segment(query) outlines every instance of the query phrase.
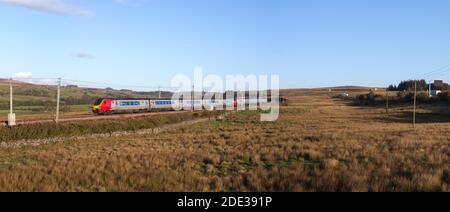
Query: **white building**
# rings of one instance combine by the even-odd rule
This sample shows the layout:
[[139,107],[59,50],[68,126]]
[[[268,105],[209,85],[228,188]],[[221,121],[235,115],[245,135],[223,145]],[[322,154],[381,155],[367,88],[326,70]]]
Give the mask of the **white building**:
[[440,90],[431,90],[430,95],[432,97],[437,96],[441,93],[443,92]]
[[432,97],[439,95],[441,92],[442,94],[442,90],[439,89],[443,87],[444,81],[442,80],[434,80],[434,82],[430,82],[429,87],[429,96]]

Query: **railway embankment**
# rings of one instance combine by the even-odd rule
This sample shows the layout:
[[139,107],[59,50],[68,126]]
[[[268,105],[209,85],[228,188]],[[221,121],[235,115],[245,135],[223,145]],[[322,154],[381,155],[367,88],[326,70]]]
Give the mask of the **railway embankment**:
[[0,147],[4,148],[26,146],[34,146],[49,143],[70,140],[80,140],[86,138],[111,137],[133,134],[147,134],[158,133],[182,126],[224,117],[225,113],[222,111],[203,111],[199,112],[174,114],[166,114],[154,116],[131,118],[127,119],[107,120],[94,120],[66,122],[57,124],[51,123],[42,123],[18,126],[11,128],[4,127],[0,128]]

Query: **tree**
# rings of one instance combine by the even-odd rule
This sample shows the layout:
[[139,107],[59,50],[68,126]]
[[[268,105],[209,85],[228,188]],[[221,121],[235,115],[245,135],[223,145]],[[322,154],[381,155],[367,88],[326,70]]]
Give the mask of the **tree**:
[[398,89],[396,85],[389,85],[388,90],[389,91],[398,91]]
[[414,91],[415,87],[415,83],[417,82],[417,91],[424,91],[428,90],[428,85],[425,80],[421,79],[423,80],[409,80],[400,82],[400,83],[397,87],[397,91]]

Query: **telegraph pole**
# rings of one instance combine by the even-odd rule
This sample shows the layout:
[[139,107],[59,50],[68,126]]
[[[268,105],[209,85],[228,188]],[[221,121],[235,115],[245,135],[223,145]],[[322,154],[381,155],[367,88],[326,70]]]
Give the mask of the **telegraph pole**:
[[195,92],[195,88],[193,84],[192,86],[191,101],[191,110],[194,111],[195,109],[194,103],[195,97],[194,98]]
[[387,87],[386,92],[386,114],[389,114],[389,90]]
[[13,88],[12,81],[13,81],[11,77],[9,82],[10,88],[10,113],[8,115],[8,126],[14,126],[16,125],[15,114],[13,112]]
[[432,97],[431,89],[432,87],[432,80],[430,80],[429,85],[429,97]]
[[58,123],[59,121],[59,115],[60,105],[60,101],[61,85],[61,78],[58,78],[57,94],[57,102],[56,111],[55,122]]
[[160,100],[161,98],[161,86],[158,86],[159,98]]
[[416,79],[414,86],[414,104],[413,119],[413,126],[415,129],[416,123],[416,112],[417,96],[417,81]]
[[12,80],[11,78],[9,82],[10,88],[10,114],[13,114],[13,91]]

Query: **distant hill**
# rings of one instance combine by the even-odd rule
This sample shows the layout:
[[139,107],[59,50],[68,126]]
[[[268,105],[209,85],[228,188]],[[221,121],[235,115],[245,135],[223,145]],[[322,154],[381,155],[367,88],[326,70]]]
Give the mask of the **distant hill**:
[[[92,104],[99,98],[156,98],[160,95],[158,91],[135,91],[123,89],[122,90],[118,90],[110,88],[89,88],[79,87],[76,85],[67,85],[62,87],[61,92],[61,105],[85,105]],[[27,83],[15,80],[13,81],[14,87],[14,106],[42,106],[53,105],[56,100],[56,86],[52,85],[44,85]],[[331,89],[334,92],[367,92],[371,89],[375,89],[373,87],[353,86],[340,86],[338,87],[331,87],[308,89],[282,89],[280,94],[289,96],[290,93],[304,90],[319,91],[327,91]],[[0,79],[0,110],[8,108],[9,102],[9,79]],[[161,97],[166,98],[172,97],[172,92],[161,91]],[[385,88],[379,88],[380,90]]]
[[[5,84],[5,83],[9,85],[10,81],[10,79],[6,79],[0,78],[0,84]],[[12,80],[12,83],[15,84],[31,84],[29,83],[20,81],[14,80]]]
[[[128,90],[103,89],[95,88],[84,88],[73,85],[62,86],[61,93],[61,105],[77,105],[92,104],[99,98],[155,98],[159,96],[159,91],[139,92]],[[56,94],[57,87],[53,85],[46,85],[34,84],[18,81],[13,81],[14,89],[14,106],[44,106],[52,104],[56,101]],[[9,102],[9,79],[0,79],[0,110],[8,108]],[[171,97],[173,93],[167,92],[161,92],[161,97]]]
[[384,90],[387,88],[374,87],[356,86],[338,86],[334,87],[327,87],[309,88],[295,88],[285,89],[281,89],[281,91],[291,91],[295,90],[298,91],[303,90],[303,91],[307,90],[312,91],[328,91],[330,90],[335,92],[340,91],[340,92],[344,91],[349,92],[367,92],[374,89],[380,90]]
[[384,88],[373,87],[357,86],[338,86],[336,87],[326,87],[323,89],[339,90],[348,90],[352,91],[359,90],[363,90],[380,89],[386,89]]

